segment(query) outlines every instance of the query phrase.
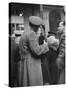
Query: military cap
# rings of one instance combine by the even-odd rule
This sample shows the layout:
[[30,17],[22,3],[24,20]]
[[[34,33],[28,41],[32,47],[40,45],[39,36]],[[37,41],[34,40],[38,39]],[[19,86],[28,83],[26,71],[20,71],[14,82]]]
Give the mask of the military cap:
[[38,26],[42,24],[42,19],[40,17],[36,16],[30,16],[29,18],[29,22],[34,25]]

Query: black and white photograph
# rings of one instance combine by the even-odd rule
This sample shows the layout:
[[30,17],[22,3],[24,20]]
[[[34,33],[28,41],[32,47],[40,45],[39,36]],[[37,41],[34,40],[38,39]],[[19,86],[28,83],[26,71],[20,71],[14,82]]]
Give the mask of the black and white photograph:
[[65,10],[65,6],[63,5],[54,5],[42,4],[24,3],[10,2],[8,6],[9,10],[9,34],[9,55],[9,87],[20,87],[43,86],[58,85],[65,84],[66,79],[65,76],[65,46],[66,48],[65,41],[65,27],[66,23],[65,18],[66,13]]

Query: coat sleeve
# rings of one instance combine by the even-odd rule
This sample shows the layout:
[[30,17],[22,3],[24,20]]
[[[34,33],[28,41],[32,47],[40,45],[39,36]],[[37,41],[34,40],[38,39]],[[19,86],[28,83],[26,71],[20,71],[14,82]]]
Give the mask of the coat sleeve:
[[65,53],[65,35],[64,33],[61,37],[60,45],[59,48],[59,52],[58,59],[62,59],[60,60],[64,62],[63,59],[64,61]]
[[36,34],[34,33],[36,32],[32,32],[29,36],[29,45],[31,50],[38,55],[44,54],[49,51],[49,49],[47,43],[43,44],[44,45],[39,45]]

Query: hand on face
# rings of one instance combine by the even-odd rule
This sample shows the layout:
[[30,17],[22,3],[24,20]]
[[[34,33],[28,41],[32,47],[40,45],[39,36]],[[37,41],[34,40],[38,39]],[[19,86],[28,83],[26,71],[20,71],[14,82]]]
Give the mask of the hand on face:
[[63,22],[61,22],[59,23],[58,32],[61,33],[65,30],[65,25],[64,27]]

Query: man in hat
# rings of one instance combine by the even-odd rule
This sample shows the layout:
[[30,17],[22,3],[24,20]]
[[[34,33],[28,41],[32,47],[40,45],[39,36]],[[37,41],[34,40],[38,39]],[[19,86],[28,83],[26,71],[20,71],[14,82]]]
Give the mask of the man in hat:
[[10,45],[11,45],[10,49],[11,53],[10,58],[9,64],[10,62],[10,79],[9,83],[10,81],[10,86],[13,87],[19,86],[18,85],[18,64],[20,59],[19,48],[19,41],[20,37],[18,40],[18,36],[17,38],[18,34],[16,31],[10,38]]
[[59,71],[59,79],[58,83],[60,84],[64,84],[65,82],[65,22],[61,21],[59,24],[58,30],[60,42],[58,50],[58,56],[56,61]]
[[22,83],[23,81],[23,86],[32,86],[39,85],[43,85],[42,68],[41,70],[41,58],[40,60],[39,55],[43,54],[49,51],[49,49],[46,42],[44,40],[44,44],[40,45],[39,46],[38,40],[39,38],[38,33],[38,29],[42,23],[42,19],[40,17],[36,16],[30,16],[29,19],[29,30],[26,30],[23,34],[20,40],[20,44],[19,44],[21,55],[21,59],[23,63],[23,67],[24,66],[22,70],[23,70],[23,78]]

